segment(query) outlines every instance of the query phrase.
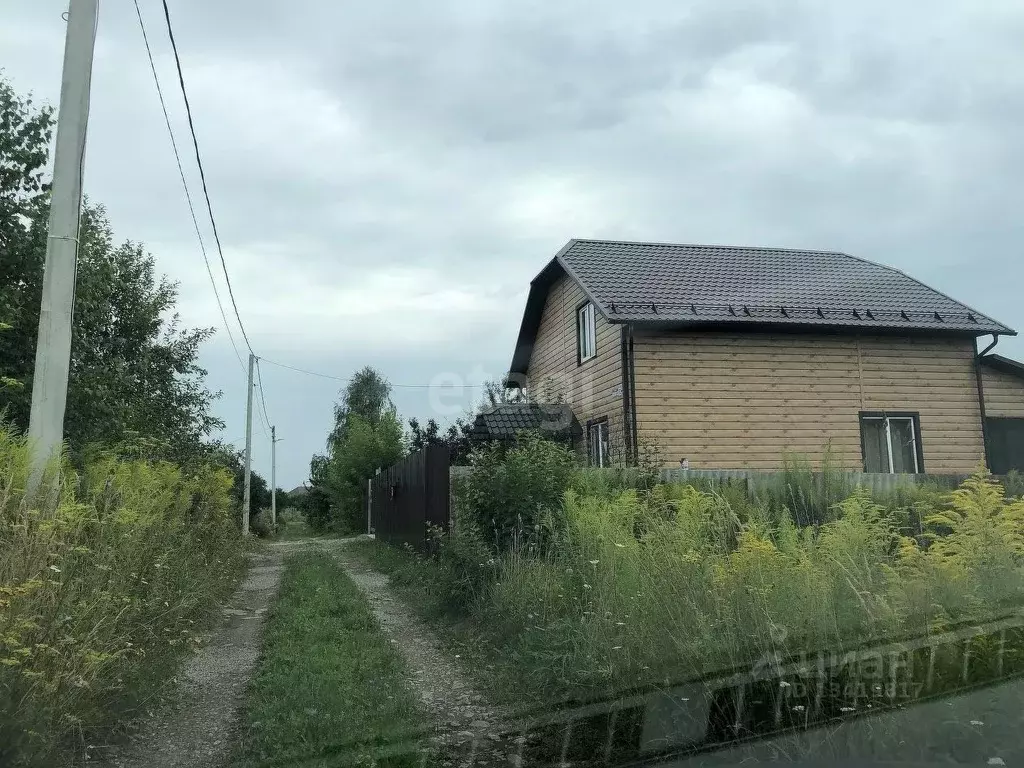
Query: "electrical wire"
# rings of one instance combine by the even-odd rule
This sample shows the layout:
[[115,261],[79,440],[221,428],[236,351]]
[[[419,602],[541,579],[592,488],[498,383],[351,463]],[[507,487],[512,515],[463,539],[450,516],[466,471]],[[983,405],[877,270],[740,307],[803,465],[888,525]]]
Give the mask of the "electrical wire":
[[185,84],[180,58],[173,32],[167,0],[162,1],[167,30],[175,61],[180,88],[183,96],[191,136],[206,204],[209,215],[218,253],[225,278],[231,303],[243,338],[250,353],[255,355],[245,330],[234,295],[216,224],[201,158],[199,146],[194,126],[193,118]]
[[245,368],[233,335],[220,296],[209,260],[183,168],[180,154],[169,116],[165,100],[138,1],[134,0],[135,9],[159,100],[185,196],[206,268],[222,320],[233,350],[244,372]]
[[270,426],[270,421],[266,406],[265,396],[260,367],[260,358],[256,357],[256,379],[260,395],[260,401],[262,409],[262,413],[261,417],[264,421],[264,424],[269,430]]
[[[352,377],[342,377],[318,372],[289,365],[264,358],[258,358],[270,364],[282,368],[317,377],[346,382],[350,382]],[[400,388],[427,388],[438,386],[437,384],[398,384],[389,382],[390,386]],[[483,388],[487,384],[463,384],[462,386],[469,388]]]

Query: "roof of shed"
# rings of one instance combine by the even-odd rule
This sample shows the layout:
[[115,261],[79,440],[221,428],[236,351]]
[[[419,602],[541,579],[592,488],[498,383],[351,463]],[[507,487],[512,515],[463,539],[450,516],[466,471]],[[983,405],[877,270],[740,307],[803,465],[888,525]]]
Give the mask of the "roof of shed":
[[500,403],[483,410],[477,415],[471,433],[472,438],[480,440],[497,439],[514,439],[521,431],[538,431],[552,434],[569,435],[582,430],[569,405],[565,404],[521,403]]
[[996,354],[989,354],[980,357],[980,362],[987,367],[1018,378],[1024,379],[1024,363]]
[[573,278],[610,322],[670,328],[716,325],[798,327],[804,328],[954,333],[974,335],[993,333],[1016,335],[1014,330],[895,269],[840,252],[743,247],[631,242],[572,239],[532,282],[511,372],[525,373],[549,287],[563,273]]

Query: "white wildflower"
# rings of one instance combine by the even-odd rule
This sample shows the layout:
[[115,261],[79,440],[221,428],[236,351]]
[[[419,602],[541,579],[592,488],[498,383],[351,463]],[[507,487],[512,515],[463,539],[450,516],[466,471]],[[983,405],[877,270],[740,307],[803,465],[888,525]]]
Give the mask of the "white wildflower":
[[591,589],[591,587],[589,584],[585,583],[581,586],[586,589]]
[[625,548],[625,545],[620,543],[617,543],[616,541],[615,545],[616,547],[621,548]]
[[800,712],[804,712],[805,710],[805,706],[803,705],[797,705],[793,707],[793,711]]
[[50,565],[49,568],[50,570],[55,572],[57,573],[61,573],[61,569],[55,565]]
[[992,757],[988,759],[987,763],[988,765],[1005,766],[1005,762],[1002,758],[997,756],[998,757]]
[[976,726],[983,726],[985,722],[978,720],[971,720],[969,725]]
[[599,560],[594,559],[596,560],[591,560],[587,561],[592,565],[596,565],[595,566],[599,563]]
[[790,683],[784,680],[783,680],[779,682],[779,687],[784,688],[791,687]]
[[844,713],[848,713],[856,711],[854,707],[840,707],[840,712]]

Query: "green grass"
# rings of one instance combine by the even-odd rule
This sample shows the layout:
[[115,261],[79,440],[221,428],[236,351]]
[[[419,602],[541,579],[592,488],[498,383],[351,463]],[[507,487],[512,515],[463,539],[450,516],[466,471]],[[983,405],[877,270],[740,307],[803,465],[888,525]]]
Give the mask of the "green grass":
[[459,657],[464,665],[469,668],[481,689],[489,691],[493,700],[513,707],[534,706],[545,703],[550,699],[549,690],[533,690],[523,686],[518,658],[475,616],[452,610],[450,597],[446,589],[448,578],[437,560],[423,557],[408,549],[395,547],[379,541],[366,539],[349,543],[346,550],[376,570],[389,576],[391,586],[407,605],[432,627],[450,655]]
[[300,552],[288,556],[280,595],[269,620],[261,662],[249,690],[241,735],[232,766],[346,766],[353,765],[420,766],[416,740],[424,731],[426,721],[413,692],[406,683],[403,660],[380,629],[363,595],[329,554]]
[[303,515],[297,510],[290,508],[282,511],[278,516],[278,525],[277,540],[286,541],[295,540],[312,537],[314,534],[311,528],[307,524]]

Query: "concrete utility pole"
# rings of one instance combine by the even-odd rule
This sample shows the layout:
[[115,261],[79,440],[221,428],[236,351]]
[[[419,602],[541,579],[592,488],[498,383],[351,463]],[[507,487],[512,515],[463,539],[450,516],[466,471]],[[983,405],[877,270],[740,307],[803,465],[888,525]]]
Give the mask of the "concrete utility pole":
[[70,0],[68,15],[60,100],[58,114],[41,306],[32,389],[29,434],[32,456],[30,486],[38,485],[47,464],[61,446],[68,385],[84,157],[85,152],[94,47],[98,16],[98,0]]
[[271,517],[272,529],[276,531],[276,441],[276,426],[272,425],[271,428],[272,452],[271,487],[272,504],[271,505]]
[[250,353],[248,361],[248,378],[246,420],[246,447],[244,481],[242,533],[246,537],[249,532],[250,504],[251,461],[252,453],[252,423],[255,355]]

